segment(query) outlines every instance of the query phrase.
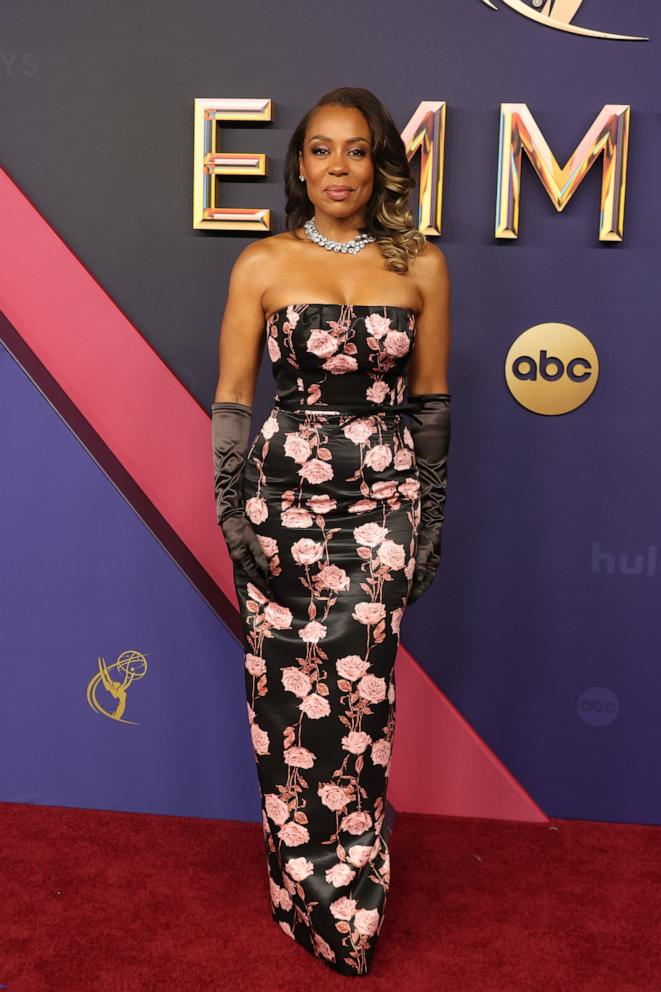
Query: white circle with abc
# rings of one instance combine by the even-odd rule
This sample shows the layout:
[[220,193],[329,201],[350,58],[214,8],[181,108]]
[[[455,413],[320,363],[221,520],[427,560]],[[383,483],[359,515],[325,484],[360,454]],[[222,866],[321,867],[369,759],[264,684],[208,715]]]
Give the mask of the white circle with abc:
[[587,336],[569,324],[550,322],[536,325],[523,332],[511,345],[505,361],[505,378],[511,394],[526,409],[545,415],[559,415],[575,409],[586,401],[596,386],[599,366],[596,350]]

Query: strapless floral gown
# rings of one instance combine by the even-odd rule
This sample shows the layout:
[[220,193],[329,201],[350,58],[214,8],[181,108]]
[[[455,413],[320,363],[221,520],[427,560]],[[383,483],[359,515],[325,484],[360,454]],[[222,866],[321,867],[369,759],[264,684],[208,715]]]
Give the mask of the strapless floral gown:
[[248,715],[260,786],[272,915],[283,931],[336,971],[349,976],[367,973],[383,922],[390,872],[385,803],[395,724],[395,658],[414,567],[420,516],[419,481],[412,436],[401,411],[391,409],[405,402],[406,372],[415,342],[415,314],[406,308],[308,303],[283,307],[266,318],[267,348],[277,386],[276,401],[251,445],[243,472],[245,510],[271,566],[273,600],[269,600],[235,567],[235,583],[243,621]]

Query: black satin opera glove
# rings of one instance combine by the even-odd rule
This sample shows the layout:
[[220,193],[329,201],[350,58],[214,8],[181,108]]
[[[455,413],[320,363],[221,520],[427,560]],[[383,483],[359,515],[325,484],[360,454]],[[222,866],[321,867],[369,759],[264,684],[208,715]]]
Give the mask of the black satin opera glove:
[[266,596],[271,597],[269,564],[254,530],[246,516],[242,494],[242,479],[249,443],[252,407],[236,402],[223,401],[212,403],[212,441],[214,472],[214,485],[217,519],[223,533],[231,559]]
[[451,430],[450,403],[451,393],[428,393],[410,397],[419,407],[410,428],[413,439],[420,480],[421,516],[415,567],[411,589],[407,602],[411,603],[418,599],[431,584],[435,576],[441,558],[441,535],[446,497],[447,465]]

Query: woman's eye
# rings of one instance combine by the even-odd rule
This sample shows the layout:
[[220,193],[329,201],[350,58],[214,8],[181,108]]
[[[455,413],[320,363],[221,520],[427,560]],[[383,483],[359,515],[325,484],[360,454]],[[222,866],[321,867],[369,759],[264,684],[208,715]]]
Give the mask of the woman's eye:
[[[365,157],[366,153],[364,149],[355,148],[357,149],[352,149],[352,152],[357,152],[359,157]],[[312,149],[312,154],[315,156],[317,152],[324,152],[328,150],[322,147],[316,147]]]

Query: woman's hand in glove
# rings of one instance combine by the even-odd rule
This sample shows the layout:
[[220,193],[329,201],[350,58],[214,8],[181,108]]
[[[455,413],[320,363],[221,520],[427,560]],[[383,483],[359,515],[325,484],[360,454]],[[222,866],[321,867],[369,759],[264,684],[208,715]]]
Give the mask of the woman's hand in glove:
[[212,441],[214,472],[214,483],[217,519],[224,535],[230,556],[234,562],[265,596],[272,598],[269,564],[257,536],[245,514],[242,493],[243,472],[248,449],[252,410],[249,406],[236,402],[220,401],[212,403]]
[[270,571],[268,561],[264,553],[259,540],[244,513],[226,516],[220,524],[231,559],[262,592],[270,599],[274,596],[270,587]]
[[412,587],[407,601],[408,605],[416,601],[427,589],[433,582],[440,560],[440,551],[437,544],[436,547],[427,533],[423,531],[419,536]]
[[411,402],[419,403],[420,407],[413,416],[414,423],[410,428],[413,440],[420,481],[421,516],[414,574],[408,604],[418,599],[433,582],[441,558],[441,535],[446,495],[447,466],[450,438],[450,393],[428,393],[410,397]]

